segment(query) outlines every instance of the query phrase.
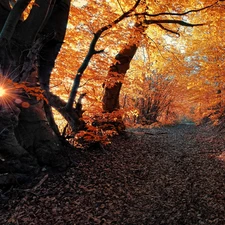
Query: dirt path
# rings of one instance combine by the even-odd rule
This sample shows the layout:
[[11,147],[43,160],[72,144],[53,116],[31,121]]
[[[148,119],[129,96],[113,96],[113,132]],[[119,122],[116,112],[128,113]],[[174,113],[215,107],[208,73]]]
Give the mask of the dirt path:
[[180,125],[175,127],[152,129],[130,129],[125,137],[117,137],[109,147],[95,150],[72,154],[70,159],[74,159],[74,167],[62,174],[44,173],[30,185],[13,188],[6,193],[2,194],[2,202],[0,206],[0,224],[45,225],[95,224],[156,225],[162,224],[169,225],[225,225],[225,156],[223,159],[224,142],[219,136],[212,138],[213,132],[186,125]]

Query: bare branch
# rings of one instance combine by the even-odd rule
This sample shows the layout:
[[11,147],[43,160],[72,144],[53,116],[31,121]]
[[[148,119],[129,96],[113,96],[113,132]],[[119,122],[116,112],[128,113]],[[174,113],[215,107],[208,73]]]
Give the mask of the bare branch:
[[164,23],[169,24],[178,24],[182,26],[192,27],[197,26],[201,26],[205,25],[205,23],[197,24],[193,24],[185,22],[181,20],[172,20],[167,19],[163,20],[144,20],[144,23],[149,25],[154,24],[158,24],[156,25]]
[[177,35],[179,36],[181,35],[177,32],[169,29],[165,27],[161,24],[157,24],[160,28],[164,30]]
[[140,15],[145,16],[153,17],[164,16],[182,16],[192,13],[194,13],[208,9],[218,4],[221,1],[216,1],[216,2],[210,5],[206,6],[202,8],[190,10],[187,11],[182,13],[178,13],[166,12],[154,14],[150,14],[146,12],[141,13],[137,13],[130,15],[129,16],[129,17],[134,16],[142,16]]
[[119,0],[117,0],[117,4],[118,3],[120,8],[123,13],[124,13],[124,11],[121,5]]
[[94,54],[99,54],[104,52],[104,49],[100,49],[102,50],[95,50]]
[[[83,111],[77,108],[73,108],[68,112],[65,107],[66,106],[66,102],[64,100],[50,92],[46,93],[48,92],[45,93],[50,105],[60,113],[67,121],[71,128],[74,132],[78,132],[79,130],[84,129],[85,125],[84,121],[81,119]],[[80,103],[84,95],[84,94],[83,94],[80,99]]]

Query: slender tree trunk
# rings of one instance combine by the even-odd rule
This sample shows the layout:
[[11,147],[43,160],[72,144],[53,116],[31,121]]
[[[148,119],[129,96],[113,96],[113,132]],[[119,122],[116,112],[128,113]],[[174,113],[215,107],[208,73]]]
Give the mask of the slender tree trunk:
[[137,50],[143,33],[145,29],[142,25],[141,23],[136,23],[135,25],[137,29],[136,34],[134,35],[130,38],[128,43],[123,47],[115,58],[115,62],[112,66],[111,64],[105,83],[103,85],[104,89],[103,104],[103,110],[104,112],[108,112],[110,113],[119,109],[120,108],[119,99],[120,92],[122,85],[121,79],[122,80],[123,80],[127,71],[130,67],[131,60],[132,60]]
[[[110,113],[114,112],[120,108],[119,98],[122,85],[122,81],[124,78],[126,73],[130,67],[131,60],[132,60],[138,48],[139,44],[139,42],[144,31],[144,28],[141,23],[136,23],[135,25],[137,29],[136,31],[136,35],[130,38],[128,43],[123,47],[117,55],[115,59],[115,64],[111,65],[107,75],[104,85],[103,83],[104,92],[102,104],[103,112],[106,113]],[[113,126],[115,130],[119,133],[121,133],[125,130],[125,126],[121,116],[117,115],[115,120],[115,117],[112,122],[112,120],[110,116],[108,116],[108,121],[107,123],[111,126]]]
[[122,80],[125,76],[126,73],[130,66],[130,63],[132,59],[135,54],[138,47],[135,43],[130,45],[129,44],[123,48],[116,57],[116,63],[111,66],[108,73],[105,84],[104,85],[103,108],[104,113],[105,112],[109,112],[110,113],[120,108],[119,101],[119,96],[122,85],[122,82],[121,82],[117,80]]

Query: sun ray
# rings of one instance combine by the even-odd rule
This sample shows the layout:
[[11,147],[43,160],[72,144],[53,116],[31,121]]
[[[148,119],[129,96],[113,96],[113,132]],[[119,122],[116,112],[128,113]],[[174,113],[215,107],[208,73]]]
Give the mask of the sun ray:
[[12,84],[8,78],[2,75],[0,75],[0,106],[4,107],[9,108],[12,110],[13,106],[13,102],[16,97],[17,96],[15,87]]
[[14,112],[15,108],[16,107],[29,108],[30,106],[29,99],[30,101],[30,96],[35,96],[39,99],[45,99],[42,95],[42,91],[37,88],[36,90],[32,90],[35,88],[31,87],[27,87],[25,83],[17,83],[10,79],[9,76],[4,76],[0,74],[0,109],[3,108],[7,108]]

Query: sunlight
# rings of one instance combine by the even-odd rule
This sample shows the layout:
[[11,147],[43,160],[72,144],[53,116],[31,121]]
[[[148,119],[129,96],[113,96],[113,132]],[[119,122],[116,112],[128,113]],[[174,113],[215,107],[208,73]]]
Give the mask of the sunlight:
[[0,97],[2,97],[6,94],[6,90],[2,87],[0,87]]
[[86,5],[87,3],[87,1],[85,0],[81,0],[79,1],[75,1],[71,4],[74,6],[78,8],[80,8]]
[[[168,35],[164,35],[163,37],[167,45],[166,47],[168,48],[170,45],[174,47],[178,50],[183,54],[186,53],[186,47],[182,42],[175,39],[175,38]],[[168,50],[170,50],[169,48]]]
[[7,79],[7,77],[5,77],[0,74],[0,106],[7,107],[11,107],[12,103],[16,96],[15,91],[16,90],[13,86],[10,80]]

